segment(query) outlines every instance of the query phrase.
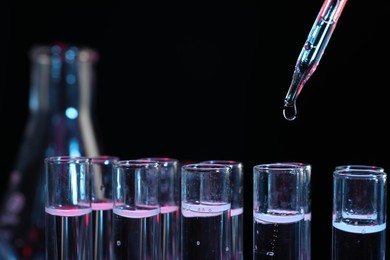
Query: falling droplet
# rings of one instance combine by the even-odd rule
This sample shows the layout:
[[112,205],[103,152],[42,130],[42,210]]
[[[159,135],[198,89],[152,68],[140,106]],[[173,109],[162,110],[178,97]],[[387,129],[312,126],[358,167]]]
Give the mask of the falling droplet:
[[291,121],[295,120],[297,115],[296,103],[295,101],[290,103],[286,102],[285,103],[283,109],[283,114],[286,120]]

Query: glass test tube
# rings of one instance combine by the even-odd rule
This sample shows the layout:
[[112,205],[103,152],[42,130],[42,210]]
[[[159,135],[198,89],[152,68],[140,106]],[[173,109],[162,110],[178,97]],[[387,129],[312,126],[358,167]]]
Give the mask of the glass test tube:
[[92,243],[91,206],[90,173],[88,169],[88,159],[82,157],[60,156],[45,158],[45,213],[45,243],[46,259],[54,260],[57,259],[92,259]]
[[302,228],[304,219],[303,200],[306,189],[302,181],[304,167],[296,164],[286,163],[273,163],[271,164],[261,164],[254,166],[253,186],[253,259],[259,260],[260,259],[286,259],[295,260],[302,259],[302,244],[304,232],[302,232]]
[[159,163],[160,167],[159,172],[160,185],[159,190],[160,218],[161,235],[160,242],[160,248],[161,260],[174,260],[179,259],[180,255],[180,214],[179,216],[180,185],[179,162],[176,158],[160,157],[148,157],[140,159],[155,161]]
[[231,182],[231,223],[230,228],[231,244],[230,248],[231,254],[231,259],[238,260],[242,260],[244,257],[244,251],[243,247],[244,237],[243,239],[244,221],[244,176],[243,163],[238,161],[232,160],[209,160],[200,162],[201,163],[222,164],[230,166],[232,169],[230,184]]
[[382,167],[358,165],[350,166],[337,166],[333,174],[333,195],[332,234],[332,260],[339,260],[350,259],[359,260],[385,260],[386,246],[386,224],[387,176]]
[[113,251],[113,259],[137,259],[160,260],[159,244],[160,234],[160,220],[159,222],[160,208],[158,199],[159,177],[159,163],[147,160],[121,160],[116,162],[114,167],[113,186],[114,205],[113,212],[113,240],[114,244]]
[[182,205],[181,212],[181,260],[204,259],[230,259],[230,236],[229,231],[231,202],[230,193],[230,181],[231,167],[219,164],[187,164],[182,167],[181,201]]
[[304,214],[304,220],[302,224],[302,230],[303,234],[301,237],[301,260],[311,260],[311,175],[312,167],[310,164],[298,162],[285,162],[282,164],[293,164],[303,168],[302,174],[303,173],[301,180],[303,189],[302,196],[302,206]]
[[91,180],[92,200],[91,204],[92,210],[93,236],[93,259],[98,260],[107,260],[111,259],[113,242],[112,239],[112,211],[113,207],[112,184],[114,167],[114,163],[120,159],[114,156],[97,156],[90,158],[90,165],[89,169],[91,173]]

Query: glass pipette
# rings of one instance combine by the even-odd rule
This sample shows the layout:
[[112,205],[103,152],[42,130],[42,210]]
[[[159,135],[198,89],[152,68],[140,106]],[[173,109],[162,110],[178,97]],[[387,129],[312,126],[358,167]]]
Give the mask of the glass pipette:
[[296,101],[298,96],[306,82],[312,75],[316,69],[332,34],[336,26],[338,19],[342,12],[347,0],[325,0],[320,10],[307,38],[296,62],[292,81],[289,89],[284,101],[283,114],[285,118],[290,121],[294,120],[297,116]]

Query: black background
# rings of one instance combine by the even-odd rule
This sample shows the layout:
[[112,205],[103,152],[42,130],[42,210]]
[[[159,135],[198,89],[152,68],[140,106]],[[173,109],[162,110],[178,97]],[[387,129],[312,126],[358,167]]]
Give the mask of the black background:
[[298,118],[291,122],[284,119],[282,112],[283,101],[288,89],[297,57],[322,4],[320,0],[280,1],[172,1],[124,3],[114,2],[107,4],[92,2],[62,1],[54,5],[34,3],[23,4],[2,2],[0,10],[1,48],[0,92],[2,152],[1,183],[5,183],[14,162],[28,116],[28,102],[30,75],[28,51],[33,45],[64,41],[93,47],[101,55],[97,67],[97,131],[105,154],[117,155],[123,159],[154,156],[174,157],[183,161],[196,161],[212,159],[229,159],[243,161],[245,171],[245,247],[247,259],[252,255],[252,171],[255,164],[286,161],[306,162],[312,164],[312,221],[313,259],[330,259],[331,245],[332,175],[334,166],[348,164],[364,164],[381,166],[390,172],[389,149],[389,109],[388,98],[389,80],[388,4],[384,1],[348,1],[319,66],[298,97]]

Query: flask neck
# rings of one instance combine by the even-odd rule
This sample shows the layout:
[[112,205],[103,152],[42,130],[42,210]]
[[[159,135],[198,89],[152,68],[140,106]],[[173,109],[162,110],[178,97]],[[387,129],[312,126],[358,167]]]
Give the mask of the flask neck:
[[98,56],[93,49],[64,45],[66,44],[56,44],[49,46],[39,46],[33,47],[30,53],[30,57],[32,65],[31,74],[31,82],[29,102],[30,113],[37,113],[62,114],[74,119],[80,113],[89,113],[92,109],[94,97],[95,78],[94,69]]
[[95,98],[95,65],[98,59],[98,53],[90,48],[58,43],[51,45],[44,45],[34,46],[30,52],[30,57],[32,66],[31,71],[31,80],[29,106],[31,117],[28,124],[27,131],[36,136],[39,131],[41,134],[41,138],[49,147],[45,154],[46,156],[62,154],[79,155],[99,155],[99,150],[92,112]]

